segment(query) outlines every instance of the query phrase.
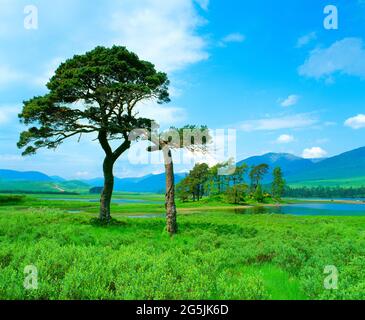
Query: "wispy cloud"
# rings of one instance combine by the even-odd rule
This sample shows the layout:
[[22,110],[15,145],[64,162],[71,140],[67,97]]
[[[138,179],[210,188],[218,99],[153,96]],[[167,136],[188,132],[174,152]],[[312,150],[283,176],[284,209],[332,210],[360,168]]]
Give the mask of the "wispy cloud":
[[0,154],[0,162],[17,162],[24,161],[25,159],[25,158],[19,155],[11,154]]
[[246,38],[243,34],[237,32],[235,33],[231,33],[225,36],[219,43],[220,46],[225,46],[230,43],[239,43],[244,42]]
[[299,74],[303,76],[310,77],[318,79],[325,78],[328,83],[332,83],[334,74],[338,73],[365,78],[365,50],[363,40],[360,38],[346,38],[332,44],[329,48],[323,49],[316,49],[312,51],[303,65],[299,67]]
[[316,32],[312,32],[298,38],[296,45],[297,48],[301,48],[305,46],[311,42],[317,39],[317,35]]
[[365,127],[365,114],[360,114],[356,116],[350,118],[345,121],[345,126],[351,127],[353,129],[357,130]]
[[272,131],[284,129],[293,129],[306,128],[315,124],[319,122],[312,114],[298,114],[294,115],[272,118],[266,118],[254,120],[245,121],[239,124],[239,129],[247,132],[258,131]]
[[299,102],[300,96],[293,94],[294,95],[289,95],[286,99],[282,100],[280,98],[280,105],[284,107],[289,107],[295,105]]

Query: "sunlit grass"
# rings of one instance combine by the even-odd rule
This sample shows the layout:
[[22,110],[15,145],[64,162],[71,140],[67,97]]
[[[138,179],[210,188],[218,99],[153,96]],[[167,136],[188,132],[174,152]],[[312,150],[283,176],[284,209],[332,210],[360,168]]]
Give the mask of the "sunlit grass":
[[[311,217],[301,217],[274,215],[239,215],[230,210],[195,211],[179,217],[179,234],[171,239],[164,230],[165,222],[163,218],[143,219],[133,219],[127,218],[133,210],[122,208],[110,227],[99,226],[96,222],[97,211],[77,214],[66,214],[68,208],[53,209],[48,207],[38,207],[40,201],[35,199],[32,207],[28,201],[28,209],[23,205],[0,206],[0,298],[7,299],[323,299],[364,298],[365,278],[365,218]],[[339,289],[334,291],[325,290],[323,286],[324,277],[323,270],[326,265],[335,265],[339,271]],[[25,265],[36,265],[39,272],[39,289],[27,292],[23,287]],[[150,212],[147,205],[133,204],[135,212],[153,213],[157,205],[151,205]],[[97,210],[97,204],[93,204],[92,210]]]

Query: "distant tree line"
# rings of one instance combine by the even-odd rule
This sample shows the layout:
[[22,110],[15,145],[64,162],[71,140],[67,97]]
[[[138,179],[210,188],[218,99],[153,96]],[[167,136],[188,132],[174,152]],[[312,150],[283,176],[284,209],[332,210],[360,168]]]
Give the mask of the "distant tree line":
[[[280,200],[284,193],[285,187],[285,183],[281,168],[278,167],[274,169],[273,174],[274,179],[269,190],[264,189],[262,182],[264,178],[269,172],[269,167],[266,163],[251,167],[244,163],[235,167],[235,169],[228,171],[233,166],[228,162],[209,167],[207,164],[197,164],[181,182],[176,186],[177,195],[181,201],[185,202],[190,201],[199,201],[205,197],[222,196],[226,202],[233,204],[240,204],[249,201],[264,202],[267,198]],[[230,172],[225,174],[225,170]]]
[[298,187],[300,188],[287,187],[284,194],[286,197],[305,198],[365,198],[365,187],[359,187],[355,188],[351,187],[350,188],[340,187],[323,187],[317,186],[319,187]]

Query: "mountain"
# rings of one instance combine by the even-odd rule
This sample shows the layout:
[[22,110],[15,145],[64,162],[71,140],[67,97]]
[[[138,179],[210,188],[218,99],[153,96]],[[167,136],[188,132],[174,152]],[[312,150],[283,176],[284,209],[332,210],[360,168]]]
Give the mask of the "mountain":
[[[265,163],[270,165],[270,172],[277,166],[282,168],[285,178],[289,185],[312,186],[357,186],[364,185],[365,177],[365,146],[330,158],[322,159],[304,159],[290,154],[280,153],[270,153],[259,156],[251,157],[239,162],[238,164],[246,163],[251,166]],[[271,183],[272,177],[269,173],[263,183]]]
[[43,173],[35,171],[30,171],[24,172],[12,170],[0,170],[0,192],[20,192],[28,193],[39,192],[46,193],[44,192],[57,193],[75,193],[86,192],[89,190],[90,186],[83,182],[79,181],[67,181],[61,177],[55,176],[51,177]]
[[0,180],[13,181],[34,181],[43,182],[47,181],[48,182],[53,181],[53,179],[45,174],[37,171],[22,172],[11,170],[0,170]]
[[[265,163],[270,166],[270,173],[276,167],[281,167],[286,181],[291,185],[296,184],[312,186],[321,185],[335,186],[339,185],[354,186],[365,185],[365,147],[350,151],[334,157],[325,159],[306,159],[287,153],[269,153],[259,156],[250,157],[239,162],[238,165],[245,163],[251,166]],[[119,191],[138,192],[159,192],[165,189],[165,174],[151,175],[138,178],[115,178],[115,190]],[[103,178],[84,181],[93,186],[103,186]],[[175,178],[177,183],[183,179],[186,174],[177,174]],[[273,177],[269,173],[263,183],[271,183]]]
[[[270,166],[270,172],[277,166],[281,167],[285,178],[289,185],[296,186],[365,186],[365,146],[327,159],[313,160],[304,159],[287,153],[268,153],[261,156],[251,157],[237,163],[239,164],[246,163],[250,166],[265,163]],[[0,191],[37,192],[87,192],[92,187],[99,187],[103,185],[103,178],[99,178],[82,181],[67,181],[60,177],[56,176],[50,177],[43,173],[34,171],[26,172],[22,172],[11,170],[0,170]],[[129,192],[162,192],[165,188],[165,173],[155,175],[148,175],[136,178],[115,178],[115,190]],[[186,173],[180,173],[174,176],[177,184],[185,177]],[[269,173],[263,183],[269,183],[273,180]]]
[[50,177],[53,181],[60,182],[64,182],[67,180],[59,176],[50,176]]
[[[103,186],[103,178],[98,178],[82,181],[68,181],[58,176],[49,176],[40,172],[23,172],[12,170],[0,170],[0,192],[61,192],[59,193],[68,192],[88,192],[91,187],[96,187]],[[150,192],[152,193],[163,192],[165,188],[165,173],[157,175],[152,174],[136,178],[115,178],[115,191],[138,192]],[[176,174],[175,177],[176,183],[180,182],[185,176],[185,174]]]
[[[283,153],[268,153],[261,156],[256,156],[248,158],[239,162],[238,161],[238,165],[245,163],[251,166],[255,166],[264,163],[270,165],[270,172],[276,167],[281,167],[283,172],[284,176],[287,177],[298,172],[306,171],[310,169],[316,165],[313,161],[295,156],[291,154]],[[269,174],[266,179],[266,182],[271,181],[271,177]]]
[[[154,175],[151,174],[146,176],[135,178],[115,178],[114,187],[114,191],[139,192],[147,192],[156,193],[164,191],[165,187],[165,175],[163,172],[162,174]],[[99,178],[90,180],[83,181],[94,187],[98,187],[102,186],[104,181],[103,178]],[[175,174],[175,182],[178,183],[185,177],[186,173]]]
[[320,162],[316,163],[311,167],[306,170],[302,171],[293,172],[288,175],[287,180],[290,181],[325,180],[358,178],[361,177],[365,177],[365,146],[351,151],[346,152],[334,157],[328,158]]

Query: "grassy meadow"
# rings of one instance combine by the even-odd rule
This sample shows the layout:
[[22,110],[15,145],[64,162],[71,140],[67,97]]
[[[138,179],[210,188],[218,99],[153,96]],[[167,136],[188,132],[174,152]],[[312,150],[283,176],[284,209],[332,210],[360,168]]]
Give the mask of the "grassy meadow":
[[[133,203],[113,204],[113,224],[107,227],[98,225],[96,218],[99,203],[74,201],[46,200],[47,196],[32,197],[0,196],[0,299],[294,299],[365,299],[365,217],[302,217],[266,214],[237,214],[232,206],[218,207],[216,203],[203,203],[194,209],[190,204],[179,204],[179,234],[171,238],[164,232],[163,196],[150,194],[117,194],[115,198],[144,199],[152,203]],[[323,268],[327,265],[335,265],[339,271],[339,285],[337,290],[325,290],[323,284],[325,277]],[[28,265],[35,265],[38,269],[38,290],[24,290],[24,267]],[[144,219],[135,216],[161,213],[161,217]],[[74,196],[74,199],[97,199],[96,196]],[[58,198],[53,195],[47,198]]]

